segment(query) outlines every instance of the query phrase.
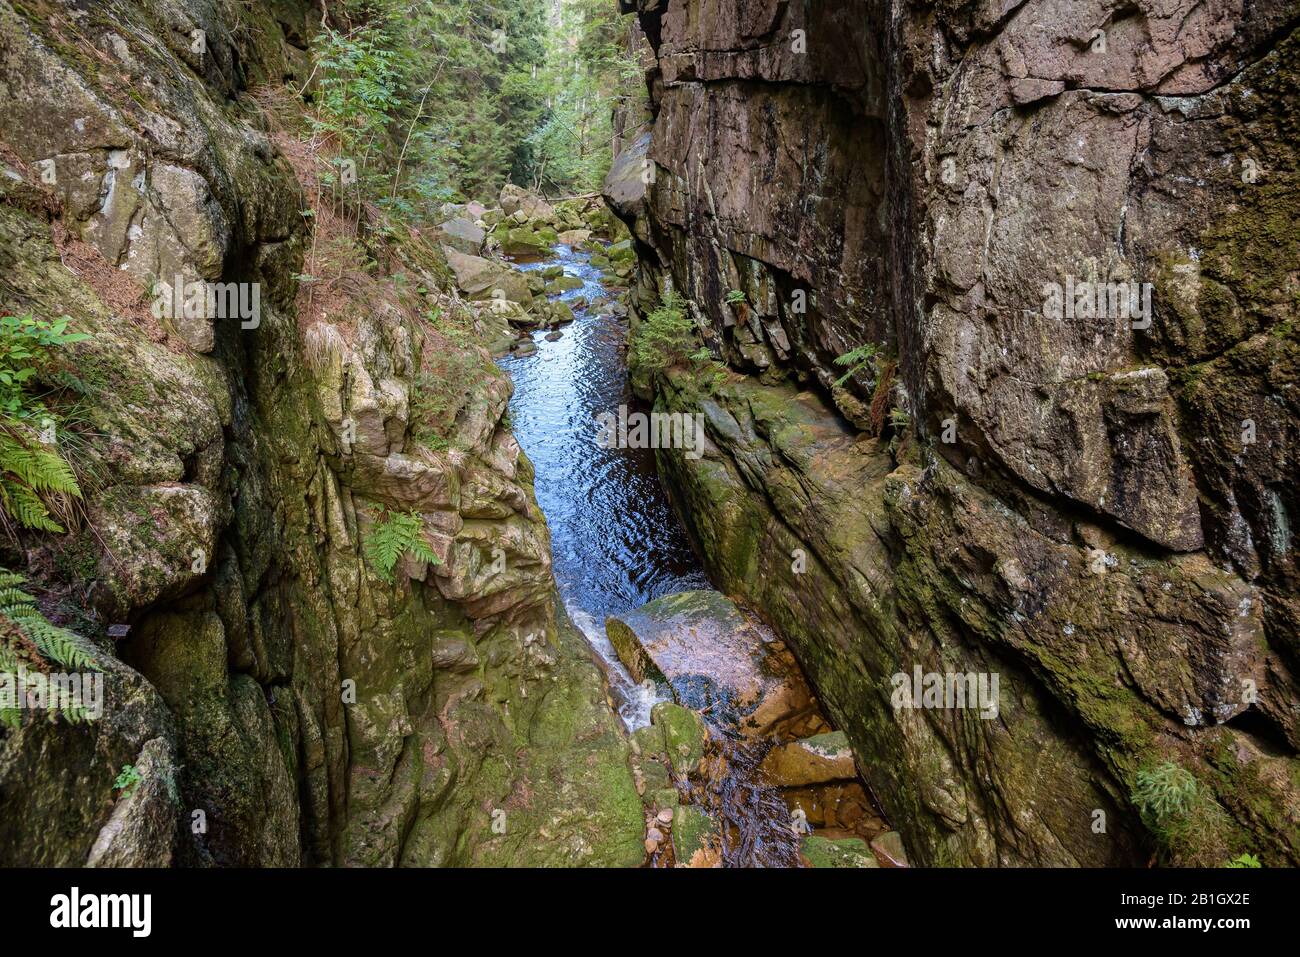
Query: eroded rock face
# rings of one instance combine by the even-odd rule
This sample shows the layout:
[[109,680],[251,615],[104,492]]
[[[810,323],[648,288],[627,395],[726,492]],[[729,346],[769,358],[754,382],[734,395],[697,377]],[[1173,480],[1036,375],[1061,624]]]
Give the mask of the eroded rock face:
[[[104,720],[75,728],[36,721],[0,734],[0,861],[10,864],[290,865],[589,864],[635,866],[644,859],[642,810],[628,764],[628,747],[576,630],[555,613],[548,533],[532,492],[532,468],[503,420],[511,386],[480,346],[450,340],[417,317],[451,306],[447,265],[436,251],[393,250],[423,301],[403,300],[396,283],[376,282],[346,313],[299,322],[296,276],[302,273],[306,200],[246,90],[249,76],[305,83],[310,4],[284,0],[275,4],[129,3],[109,11],[81,3],[0,6],[0,145],[0,313],[68,317],[92,338],[76,347],[73,365],[87,386],[87,523],[70,536],[32,538],[25,558],[39,587],[85,615],[73,624],[98,642],[110,663]],[[221,320],[172,323],[148,310],[153,282],[173,275],[260,285],[262,321],[254,328]],[[366,551],[376,525],[394,512],[417,514],[436,565],[404,557],[387,577]],[[114,65],[100,70],[68,47],[72,33]],[[132,793],[114,793],[114,777],[129,763],[143,779]],[[455,415],[438,420],[428,392],[449,389]],[[498,319],[469,309],[483,342],[491,341]],[[202,28],[209,53],[192,58],[184,38]],[[110,622],[131,626],[115,645],[103,633]]]
[[[1222,808],[1201,847],[1160,848],[1179,860],[1218,863],[1238,847],[1263,847],[1281,864],[1300,859],[1297,819],[1265,810],[1294,804],[1297,595],[1290,517],[1300,505],[1283,469],[1296,442],[1295,330],[1300,192],[1295,178],[1298,13],[1294,4],[1030,3],[1007,7],[870,0],[823,6],[672,0],[634,4],[658,59],[647,80],[654,130],[616,161],[606,193],[637,239],[642,313],[672,280],[715,353],[752,378],[713,389],[678,371],[657,383],[661,403],[707,416],[710,451],[696,463],[663,451],[659,457],[720,586],[757,604],[791,643],[920,863],[1119,863],[1145,854],[1134,790],[1137,771],[1168,760],[1190,767]],[[889,679],[920,664],[924,673],[1001,675],[1000,713],[994,722],[971,710],[897,708]],[[855,372],[832,359],[864,344],[876,352]],[[1104,838],[1091,828],[1098,810],[1109,822]]]

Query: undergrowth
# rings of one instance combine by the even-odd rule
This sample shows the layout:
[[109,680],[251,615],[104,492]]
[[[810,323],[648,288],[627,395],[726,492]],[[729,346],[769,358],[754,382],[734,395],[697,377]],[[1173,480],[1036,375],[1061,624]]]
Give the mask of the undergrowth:
[[424,538],[424,518],[414,510],[407,512],[388,511],[375,525],[366,537],[365,550],[381,579],[390,584],[394,582],[394,570],[399,560],[406,555],[435,566],[442,563]]
[[[19,675],[29,687],[54,668],[82,671],[100,671],[96,651],[80,636],[67,629],[51,623],[38,609],[35,598],[23,590],[24,576],[0,566],[0,724],[18,728],[23,711],[15,706],[16,701],[6,701],[2,689],[9,688],[11,693],[20,686]],[[82,708],[69,702],[61,702],[48,710],[51,720],[60,715],[71,721],[85,720],[86,716]]]
[[47,399],[64,388],[47,384],[64,379],[75,383],[75,376],[61,366],[63,349],[89,338],[85,333],[68,332],[69,317],[51,321],[29,315],[0,317],[0,523],[11,539],[19,528],[60,533],[75,515],[73,503],[81,498],[81,489],[72,468],[57,444],[64,420],[47,406]]

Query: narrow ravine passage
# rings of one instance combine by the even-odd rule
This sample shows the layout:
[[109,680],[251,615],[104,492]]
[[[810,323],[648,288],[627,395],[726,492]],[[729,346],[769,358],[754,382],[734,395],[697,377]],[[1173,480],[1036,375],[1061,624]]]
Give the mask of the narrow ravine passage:
[[605,616],[626,612],[662,595],[684,590],[711,587],[670,504],[657,473],[652,449],[600,448],[594,440],[596,416],[632,402],[624,358],[625,322],[605,308],[582,308],[610,299],[589,252],[559,245],[551,258],[518,265],[524,271],[563,269],[565,275],[582,279],[582,286],[561,292],[557,297],[573,306],[578,318],[552,341],[543,329],[531,333],[537,351],[500,360],[516,386],[509,410],[514,432],[536,469],[536,495],[550,527],[554,572],[568,612],[596,651],[625,724],[631,729],[647,725],[656,696],[635,683],[605,636]]
[[[554,573],[568,614],[586,638],[607,679],[611,699],[629,733],[648,730],[656,703],[675,700],[696,712],[708,729],[708,742],[693,773],[673,778],[682,803],[708,821],[716,854],[707,859],[725,867],[792,867],[808,863],[800,837],[813,830],[808,811],[832,838],[878,835],[886,826],[872,815],[862,815],[859,829],[842,828],[823,805],[844,800],[840,791],[793,794],[773,781],[764,760],[776,747],[831,730],[813,699],[807,699],[798,714],[761,734],[745,734],[729,688],[721,687],[710,676],[780,661],[806,696],[804,681],[788,652],[769,655],[765,646],[783,647],[770,630],[743,628],[717,642],[701,641],[699,672],[665,681],[633,673],[606,631],[608,616],[634,621],[648,601],[685,594],[715,594],[660,480],[653,449],[604,446],[596,441],[598,416],[638,407],[626,373],[626,312],[591,261],[592,251],[558,244],[549,256],[515,264],[522,272],[543,274],[550,297],[572,307],[577,320],[558,330],[535,329],[499,362],[515,382],[510,412],[513,431],[535,467],[535,491],[550,528]],[[653,867],[677,864],[674,841],[649,851]],[[658,821],[651,807],[648,834],[654,834]]]

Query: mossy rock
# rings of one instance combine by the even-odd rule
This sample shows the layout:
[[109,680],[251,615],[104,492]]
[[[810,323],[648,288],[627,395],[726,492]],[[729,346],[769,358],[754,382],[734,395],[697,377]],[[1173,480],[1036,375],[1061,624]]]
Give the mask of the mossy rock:
[[817,835],[811,835],[803,839],[801,850],[813,868],[879,868],[879,864],[865,842],[859,838],[848,838],[833,840]]
[[708,733],[702,717],[696,712],[670,702],[662,702],[654,706],[652,713],[652,723],[663,728],[668,755],[674,771],[680,776],[687,777],[696,770],[703,755]]
[[710,846],[717,833],[714,822],[708,813],[699,807],[688,805],[680,805],[675,808],[672,826],[672,837],[675,859],[678,864],[689,864],[696,853]]
[[585,282],[579,277],[562,275],[546,283],[546,292],[554,294],[581,288]]

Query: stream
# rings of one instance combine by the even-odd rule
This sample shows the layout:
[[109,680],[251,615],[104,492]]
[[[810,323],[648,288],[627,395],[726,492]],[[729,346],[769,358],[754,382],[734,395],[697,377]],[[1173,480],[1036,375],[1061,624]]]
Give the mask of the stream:
[[[652,706],[664,698],[653,683],[636,684],[606,635],[605,616],[626,614],[665,594],[712,588],[659,478],[653,449],[603,448],[596,441],[598,415],[637,404],[630,391],[625,361],[626,320],[585,305],[611,298],[588,252],[559,244],[548,259],[513,264],[523,272],[561,268],[583,284],[556,296],[573,306],[576,318],[556,335],[540,328],[529,334],[536,351],[523,350],[498,360],[515,384],[509,411],[514,433],[535,467],[535,493],[551,531],[554,575],[569,617],[585,636],[607,678],[611,698],[629,732],[650,724]],[[745,739],[707,715],[717,752],[701,782],[677,784],[690,803],[704,807],[721,828],[720,864],[731,867],[800,866],[800,844],[786,797],[758,769],[774,739]]]
[[[535,493],[551,531],[554,570],[565,609],[592,646],[604,669],[621,716],[629,731],[649,724],[651,707],[661,698],[634,683],[605,634],[605,616],[627,612],[667,593],[711,587],[668,498],[657,473],[653,449],[600,448],[595,441],[597,415],[616,411],[621,403],[633,404],[624,359],[625,320],[590,309],[575,309],[576,321],[563,327],[558,341],[547,341],[545,329],[531,333],[537,352],[499,360],[515,384],[510,410],[515,435],[536,469]],[[515,266],[525,272],[557,265],[584,284],[557,297],[571,304],[581,299],[591,302],[609,296],[587,252],[560,245],[552,258]]]

